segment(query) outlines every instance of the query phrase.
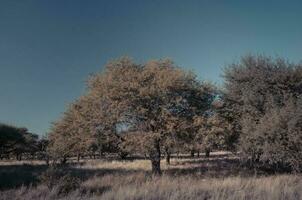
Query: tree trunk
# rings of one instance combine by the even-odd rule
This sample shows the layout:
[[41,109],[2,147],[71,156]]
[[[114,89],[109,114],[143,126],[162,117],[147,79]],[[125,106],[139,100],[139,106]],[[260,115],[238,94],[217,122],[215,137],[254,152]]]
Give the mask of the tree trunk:
[[205,152],[205,157],[208,158],[210,157],[210,149],[206,149]]
[[23,154],[20,153],[16,154],[16,159],[19,161],[23,160],[22,159],[22,155]]
[[100,150],[99,153],[100,158],[103,158],[104,157],[104,153],[103,150]]
[[67,158],[65,156],[61,159],[61,163],[62,165],[67,163]]
[[122,152],[119,152],[119,155],[120,159],[125,160],[123,159],[127,159],[125,158],[129,155],[128,154],[127,152],[120,151]]
[[193,159],[194,155],[195,151],[193,150],[191,150],[190,154]]
[[200,157],[200,153],[198,149],[197,153],[197,157]]
[[80,154],[77,154],[77,162],[81,161],[80,160]]
[[47,154],[45,161],[47,166],[49,166],[49,156]]
[[166,153],[166,161],[167,165],[170,165],[170,160],[171,154],[169,150],[169,148],[167,148],[165,149]]
[[150,152],[150,157],[152,168],[152,174],[155,175],[161,175],[161,171],[160,162],[161,158],[160,145],[159,140],[155,140],[153,145],[153,149]]

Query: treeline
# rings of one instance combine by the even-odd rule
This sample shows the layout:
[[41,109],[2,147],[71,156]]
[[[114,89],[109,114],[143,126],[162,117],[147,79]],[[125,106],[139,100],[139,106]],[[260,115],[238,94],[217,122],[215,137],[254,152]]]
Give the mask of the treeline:
[[273,59],[262,56],[248,56],[243,58],[239,62],[227,66],[224,71],[224,88],[218,88],[212,84],[198,80],[194,73],[185,71],[168,60],[151,61],[143,64],[138,64],[127,58],[119,59],[108,63],[103,71],[90,77],[87,82],[87,92],[68,108],[61,119],[54,123],[52,130],[49,136],[50,142],[49,152],[52,157],[65,160],[72,155],[79,155],[97,151],[101,154],[107,152],[117,152],[123,157],[129,154],[138,154],[143,155],[150,159],[153,173],[161,173],[160,166],[160,157],[165,154],[168,164],[171,153],[195,153],[204,152],[208,156],[212,150],[228,150],[238,153],[241,157],[242,162],[253,167],[263,167],[275,170],[301,171],[302,159],[302,112],[301,108],[302,80],[302,65],[290,63],[282,59]]
[[302,65],[291,63],[280,58],[274,59],[262,56],[245,56],[240,61],[226,67],[223,74],[224,86],[220,88],[211,83],[198,80],[195,74],[187,71],[177,66],[170,60],[158,60],[140,64],[128,58],[123,58],[109,62],[102,71],[89,77],[86,94],[79,98],[69,106],[60,119],[53,123],[48,137],[49,143],[47,150],[47,155],[56,162],[65,163],[69,158],[74,157],[88,156],[93,157],[108,154],[114,154],[124,158],[130,155],[139,155],[150,159],[153,173],[161,174],[160,161],[164,154],[169,165],[171,154],[190,153],[192,157],[202,152],[208,157],[213,150],[226,150],[231,151],[239,155],[243,164],[252,167],[259,167],[277,171],[291,171],[300,172],[302,168]]
[[46,150],[48,142],[48,139],[39,139],[38,135],[31,133],[25,128],[21,128],[5,124],[0,124],[0,159],[14,159],[18,160],[27,159],[34,159],[47,160]]

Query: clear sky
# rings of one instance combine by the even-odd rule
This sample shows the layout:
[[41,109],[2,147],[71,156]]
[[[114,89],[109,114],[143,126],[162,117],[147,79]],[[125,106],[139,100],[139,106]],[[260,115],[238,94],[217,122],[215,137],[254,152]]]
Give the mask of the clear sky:
[[238,60],[242,55],[251,54],[263,54],[271,56],[281,56],[295,62],[299,62],[302,58],[302,0],[276,0],[198,0],[194,1],[184,0],[179,1],[175,0],[119,0],[94,1],[60,0],[0,0],[0,122],[28,127],[30,131],[43,135],[48,131],[51,122],[57,119],[65,109],[66,105],[85,92],[85,81],[89,74],[99,71],[108,60],[125,55],[132,57],[139,63],[149,59],[170,58],[178,65],[196,72],[201,79],[206,79],[218,83],[222,83],[221,75],[223,66]]

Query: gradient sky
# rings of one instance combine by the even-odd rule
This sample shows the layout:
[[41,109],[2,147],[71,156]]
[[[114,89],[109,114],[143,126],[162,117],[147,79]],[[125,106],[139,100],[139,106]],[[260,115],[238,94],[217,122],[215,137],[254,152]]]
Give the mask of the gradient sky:
[[28,127],[30,131],[43,135],[48,131],[51,122],[58,119],[68,104],[85,92],[85,81],[89,74],[99,71],[108,60],[125,55],[132,57],[140,63],[149,59],[170,58],[174,60],[177,65],[190,69],[197,73],[200,78],[210,80],[217,83],[222,83],[221,75],[223,66],[238,60],[242,55],[251,54],[263,54],[271,56],[281,56],[298,63],[302,58],[302,1],[255,0],[251,1],[245,0],[238,1],[232,0],[167,1],[161,0],[119,0],[96,1],[58,0],[25,0],[0,0],[0,122]]

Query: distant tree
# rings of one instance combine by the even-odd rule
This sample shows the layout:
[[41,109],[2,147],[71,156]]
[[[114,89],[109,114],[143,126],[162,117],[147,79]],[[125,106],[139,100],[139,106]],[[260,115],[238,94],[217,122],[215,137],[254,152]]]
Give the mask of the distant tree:
[[208,157],[210,156],[210,152],[214,150],[223,150],[227,149],[227,145],[226,143],[230,133],[230,128],[228,123],[216,113],[214,113],[209,116],[196,117],[194,123],[195,128],[196,126],[197,132],[194,139],[194,143],[197,149],[201,151],[205,152],[205,156]]
[[14,145],[12,153],[15,154],[17,160],[22,160],[22,155],[26,153],[31,155],[32,159],[38,150],[38,139],[39,139],[38,135],[34,134],[29,132],[27,128],[18,128],[18,130],[21,135],[22,139],[20,140]]
[[89,105],[89,100],[83,97],[69,106],[67,110],[61,119],[53,123],[50,133],[48,134],[49,144],[47,150],[48,154],[54,159],[56,160],[60,159],[61,163],[65,163],[68,157],[73,156],[77,156],[79,161],[80,156],[88,150],[92,143],[94,134],[91,132],[89,124],[91,118],[87,108]]
[[49,142],[47,138],[46,137],[42,137],[42,138],[38,140],[37,145],[38,150],[37,153],[38,153],[37,156],[38,159],[45,160],[48,165],[49,163],[49,155],[47,153],[47,148],[49,144]]
[[301,141],[301,125],[300,121],[302,120],[299,105],[302,93],[302,66],[289,63],[281,59],[273,59],[261,56],[256,57],[252,56],[247,56],[242,59],[240,63],[234,64],[227,68],[224,76],[226,81],[225,85],[226,89],[225,94],[225,105],[223,115],[232,123],[232,131],[237,133],[239,137],[238,149],[242,154],[245,159],[251,161],[252,164],[258,163],[275,168],[289,168],[292,170],[301,170],[300,166],[302,155],[299,146]]
[[29,132],[28,129],[24,128],[20,128],[13,126],[4,124],[0,124],[0,156],[2,157],[4,156],[9,157],[9,155],[13,154],[15,155],[17,160],[21,160],[22,158],[22,154],[27,153],[32,155],[33,157],[37,150],[38,135]]
[[4,156],[6,156],[12,152],[13,152],[15,145],[17,144],[24,139],[18,128],[16,127],[4,124],[0,124],[0,154],[1,158]]

